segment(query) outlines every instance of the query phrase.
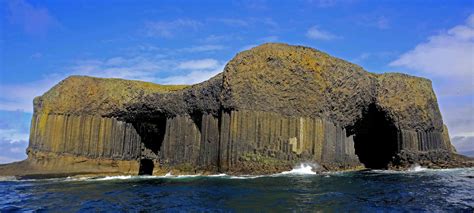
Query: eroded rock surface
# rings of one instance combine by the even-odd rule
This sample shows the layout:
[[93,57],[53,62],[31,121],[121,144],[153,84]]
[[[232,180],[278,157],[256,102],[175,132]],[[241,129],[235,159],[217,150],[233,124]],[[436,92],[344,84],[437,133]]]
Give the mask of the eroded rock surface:
[[175,173],[217,173],[252,174],[273,173],[290,169],[296,164],[302,162],[318,163],[324,170],[337,170],[363,168],[404,168],[416,163],[435,168],[473,165],[471,159],[457,155],[449,140],[447,129],[444,125],[430,80],[396,73],[380,74],[369,73],[358,66],[308,47],[269,43],[240,53],[227,64],[223,72],[205,82],[189,86],[168,86],[136,81],[73,76],[64,80],[42,96],[35,98],[28,155],[28,159],[20,163],[0,167],[0,174],[7,175],[29,174],[27,169],[20,172],[19,167],[28,168],[36,173],[61,173],[53,164],[70,168],[62,173],[89,173],[152,174],[159,175],[171,171]]

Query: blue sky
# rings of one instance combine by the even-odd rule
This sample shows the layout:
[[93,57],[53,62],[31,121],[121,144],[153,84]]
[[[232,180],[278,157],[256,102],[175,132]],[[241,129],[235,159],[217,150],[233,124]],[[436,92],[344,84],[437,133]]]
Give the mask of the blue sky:
[[452,139],[459,151],[474,150],[474,3],[470,1],[409,1],[319,0],[273,1],[256,0],[250,1],[138,1],[125,0],[109,1],[52,1],[3,0],[0,4],[0,163],[24,159],[28,140],[33,97],[40,95],[63,78],[74,74],[144,80],[164,84],[187,84],[200,82],[222,71],[224,64],[238,52],[266,42],[282,42],[309,46],[326,52],[332,55],[358,64],[372,72],[402,72],[432,79],[445,122],[449,127]]

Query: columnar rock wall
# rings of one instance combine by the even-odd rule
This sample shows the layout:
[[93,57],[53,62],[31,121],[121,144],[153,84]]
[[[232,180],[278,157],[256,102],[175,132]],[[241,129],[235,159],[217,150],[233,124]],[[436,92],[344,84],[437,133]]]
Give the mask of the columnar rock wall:
[[306,117],[291,117],[283,116],[277,113],[242,110],[223,114],[221,118],[220,139],[220,166],[224,169],[243,169],[250,164],[254,164],[263,163],[256,159],[259,157],[274,160],[269,162],[279,164],[273,166],[290,166],[297,162],[315,162],[329,166],[335,164],[342,166],[347,165],[354,165],[358,163],[357,157],[355,155],[352,137],[347,137],[346,132],[343,128],[323,119]]
[[443,132],[431,132],[419,131],[419,132],[411,130],[401,130],[399,134],[398,142],[400,151],[404,150],[413,151],[424,151],[445,150],[449,150],[450,148],[443,138]]
[[171,118],[167,119],[166,123],[166,127],[165,134],[161,148],[162,156],[162,160],[163,164],[171,166],[187,164],[191,166],[197,166],[199,162],[200,155],[201,141],[201,134],[198,127],[190,117],[186,116],[178,116]]
[[[315,162],[327,167],[336,166],[353,166],[359,163],[354,147],[353,135],[348,135],[344,128],[320,118],[283,116],[277,113],[242,110],[221,113],[220,118],[210,114],[204,114],[194,119],[189,116],[175,116],[166,120],[165,129],[157,129],[165,134],[162,142],[155,140],[151,143],[160,143],[158,150],[150,151],[140,139],[145,136],[139,134],[140,130],[135,130],[137,126],[112,118],[85,115],[81,116],[69,115],[41,114],[35,114],[32,120],[29,150],[107,159],[134,160],[145,158],[154,160],[166,167],[182,166],[213,171],[221,171],[244,170],[247,166],[262,163],[257,157],[274,160],[266,163],[275,163],[271,166],[281,167],[290,166],[296,162]],[[443,139],[442,132],[421,132],[406,130],[399,130],[397,139],[398,151],[425,151],[444,150],[449,148]]]
[[141,154],[141,138],[135,129],[132,124],[120,121],[113,118],[106,118],[98,116],[93,116],[83,115],[79,116],[73,115],[61,115],[38,113],[34,113],[32,120],[30,134],[30,143],[28,149],[37,151],[50,152],[61,154],[69,154],[94,158],[103,158],[127,160],[137,159]]
[[358,163],[354,150],[354,146],[352,136],[347,136],[345,129],[330,122],[322,119],[305,117],[289,117],[270,112],[242,111],[223,112],[220,119],[210,114],[204,114],[194,121],[190,116],[177,116],[166,120],[166,128],[157,130],[164,132],[163,142],[155,141],[151,143],[162,143],[158,150],[159,154],[154,155],[141,140],[140,130],[136,130],[134,125],[112,118],[107,118],[96,116],[86,116],[43,114],[35,114],[32,120],[30,150],[63,154],[69,154],[94,158],[129,160],[136,160],[143,158],[159,161],[165,167],[185,166],[216,171],[222,171],[231,170],[236,167],[241,170],[247,164],[260,163],[244,156],[255,155],[272,159],[283,164],[273,166],[288,166],[297,161],[305,161],[331,165],[339,164],[343,165],[348,164],[354,165]]

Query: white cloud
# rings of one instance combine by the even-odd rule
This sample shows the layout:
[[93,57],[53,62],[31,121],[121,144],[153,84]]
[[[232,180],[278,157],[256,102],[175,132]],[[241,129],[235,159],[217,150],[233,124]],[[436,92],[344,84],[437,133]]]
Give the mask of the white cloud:
[[25,150],[18,147],[13,147],[15,148],[11,148],[8,150],[12,153],[24,153],[25,151]]
[[[268,37],[264,37],[257,40],[264,43],[273,42],[278,42],[279,38],[278,36],[266,36]],[[242,47],[237,51],[241,52],[244,51],[249,50],[262,44],[252,43],[254,44],[248,44]]]
[[239,49],[239,52],[246,51],[244,50],[249,50],[253,48],[258,46],[258,44],[248,44],[250,45],[246,45]]
[[[164,58],[168,58],[173,55],[177,55],[179,56],[183,54],[190,53],[211,52],[215,52],[226,49],[227,47],[223,45],[211,44],[194,45],[194,46],[179,48],[164,48],[149,44],[141,44],[133,48],[124,48],[124,50],[132,55],[141,55],[148,54],[148,55],[152,54],[154,57],[154,59]],[[113,60],[119,60],[122,58],[117,58]]]
[[191,70],[196,70],[211,69],[216,68],[219,64],[219,62],[217,60],[213,59],[202,59],[198,60],[193,60],[185,61],[181,62],[178,66],[178,69]]
[[455,136],[457,137],[452,137],[451,140],[452,144],[456,147],[457,151],[461,153],[464,152],[474,152],[474,136]]
[[4,164],[13,162],[22,160],[25,158],[14,158],[10,157],[0,156],[0,164]]
[[361,65],[361,63],[368,61],[381,60],[383,60],[387,58],[392,56],[397,55],[397,53],[393,51],[381,51],[379,52],[364,52],[359,55],[356,57],[350,60],[353,64],[354,63]]
[[[16,129],[0,129],[0,164],[4,163],[8,163],[25,159],[26,157],[25,151],[28,145],[28,140],[29,134],[20,132],[20,130]],[[19,122],[15,120],[14,122]]]
[[0,141],[6,141],[9,143],[17,143],[21,142],[28,141],[29,137],[29,135],[30,134],[21,132],[17,129],[0,129]]
[[317,27],[318,26],[314,26],[310,28],[309,28],[306,34],[307,37],[311,39],[318,40],[331,40],[341,38],[327,31],[322,30]]
[[155,75],[170,68],[177,63],[172,60],[156,58],[154,57],[134,56],[129,58],[121,57],[115,57],[103,60],[86,60],[78,61],[68,69],[72,71],[70,74],[81,75],[85,75],[108,78],[121,78],[135,80],[151,81],[155,80]]
[[145,32],[147,36],[170,38],[174,36],[175,34],[176,33],[182,31],[189,32],[190,30],[194,31],[198,29],[202,24],[201,22],[193,20],[187,19],[176,19],[178,20],[170,21],[149,21],[145,23]]
[[[182,60],[163,58],[161,55],[157,56],[149,55],[134,56],[130,57],[121,56],[104,59],[84,60],[79,60],[63,69],[70,72],[66,72],[49,75],[38,81],[20,84],[0,84],[0,110],[13,111],[20,110],[26,112],[33,112],[33,101],[34,97],[44,94],[49,89],[63,79],[71,75],[83,75],[107,78],[119,78],[160,83],[187,84],[200,82],[205,80],[223,70],[217,70],[223,64],[215,59],[209,58],[190,60]],[[175,51],[210,51],[213,49],[218,49],[221,47],[209,45],[210,46],[197,46],[189,48],[179,49]],[[162,79],[158,76],[168,76]]]
[[33,98],[37,96],[41,95],[45,92],[55,84],[62,80],[56,76],[50,76],[45,79],[33,82],[21,84],[0,84],[0,110],[14,111],[18,110],[28,112],[33,112]]
[[214,76],[223,71],[224,66],[222,65],[217,68],[212,70],[199,70],[193,71],[189,73],[181,75],[177,75],[168,77],[161,80],[160,79],[160,83],[167,84],[194,84],[202,82],[207,80]]
[[403,54],[397,59],[391,62],[389,66],[396,66],[411,69],[420,74],[429,77],[435,82],[433,86],[439,95],[440,105],[444,120],[449,128],[451,137],[470,137],[474,136],[474,39],[474,14],[471,14],[464,23],[439,33],[428,38],[426,42],[419,44],[413,49]]
[[462,78],[467,77],[472,81],[473,80],[474,66],[474,14],[470,15],[465,24],[456,26],[451,29],[429,38],[427,42],[419,44],[413,49],[402,55],[396,60],[390,63],[391,66],[398,66],[410,68],[432,76],[441,76]]
[[472,102],[465,104],[457,104],[449,105],[441,109],[444,116],[444,120],[446,124],[449,128],[449,132],[451,137],[462,136],[474,136],[474,106]]

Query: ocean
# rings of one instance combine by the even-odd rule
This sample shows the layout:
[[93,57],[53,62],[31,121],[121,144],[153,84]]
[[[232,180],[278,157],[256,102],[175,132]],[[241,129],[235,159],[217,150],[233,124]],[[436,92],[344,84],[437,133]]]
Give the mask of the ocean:
[[273,175],[261,176],[232,176],[224,174],[208,176],[176,176],[169,174],[162,176],[120,176],[85,178],[63,178],[28,180],[17,180],[13,178],[3,178],[0,182],[0,212],[30,211],[61,212],[154,212],[158,211],[177,212],[311,212],[315,211],[396,212],[474,212],[474,168],[460,169],[446,169],[434,170],[414,167],[408,171],[389,171],[375,170],[344,172],[313,173],[309,165],[301,165],[291,171]]

